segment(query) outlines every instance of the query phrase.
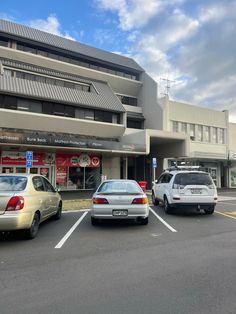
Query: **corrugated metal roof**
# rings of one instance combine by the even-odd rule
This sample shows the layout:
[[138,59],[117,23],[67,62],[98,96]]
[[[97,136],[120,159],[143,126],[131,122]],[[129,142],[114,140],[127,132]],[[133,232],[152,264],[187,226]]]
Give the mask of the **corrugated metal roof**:
[[71,40],[61,37],[23,25],[18,24],[4,20],[0,19],[0,32],[6,33],[23,38],[29,40],[45,44],[52,47],[56,47],[61,49],[82,55],[86,57],[87,56],[94,59],[101,60],[106,63],[112,63],[110,64],[121,66],[141,72],[145,71],[133,60],[133,59],[109,52],[96,48]]
[[0,76],[0,92],[8,93],[13,94],[24,97],[31,97],[56,102],[60,102],[97,109],[99,109],[117,112],[126,112],[123,106],[117,97],[106,83],[96,82],[96,87],[99,94],[92,92],[87,92],[74,89],[57,86],[39,82],[31,81],[25,79],[9,77],[5,76]]

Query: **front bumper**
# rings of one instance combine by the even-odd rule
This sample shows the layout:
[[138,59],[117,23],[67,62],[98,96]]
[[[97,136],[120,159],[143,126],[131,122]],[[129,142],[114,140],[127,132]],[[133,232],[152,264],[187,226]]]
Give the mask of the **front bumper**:
[[13,211],[15,212],[8,212],[1,215],[0,216],[0,231],[7,231],[25,229],[30,228],[32,221],[33,218],[31,213],[26,213],[18,211]]

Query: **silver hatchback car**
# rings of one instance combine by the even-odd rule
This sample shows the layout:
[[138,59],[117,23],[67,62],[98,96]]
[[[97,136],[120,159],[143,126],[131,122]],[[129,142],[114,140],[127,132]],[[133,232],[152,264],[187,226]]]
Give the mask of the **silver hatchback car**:
[[96,225],[100,219],[133,219],[144,225],[148,224],[149,209],[148,200],[147,196],[137,182],[132,180],[107,180],[102,182],[93,196],[93,202],[91,210],[91,221],[92,225]]
[[62,203],[61,197],[46,178],[40,175],[22,174],[0,174],[0,231],[8,231],[24,229],[27,237],[31,239],[36,236],[41,222],[53,216],[56,219],[61,219]]

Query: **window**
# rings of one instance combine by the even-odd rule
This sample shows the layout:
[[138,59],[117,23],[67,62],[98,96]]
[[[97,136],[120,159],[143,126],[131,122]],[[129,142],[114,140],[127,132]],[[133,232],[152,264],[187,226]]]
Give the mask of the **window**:
[[16,110],[17,108],[17,98],[15,97],[9,96],[5,96],[4,99],[4,108],[9,109],[11,109]]
[[0,36],[0,46],[3,46],[8,47],[8,39]]
[[210,142],[210,127],[206,126],[204,128],[204,137],[206,142]]
[[220,128],[218,129],[219,133],[218,132],[219,136],[219,143],[221,144],[225,144],[224,129]]
[[68,117],[73,117],[74,119],[75,115],[75,108],[72,106],[65,106],[65,116]]
[[85,110],[85,113],[84,118],[90,120],[94,120],[94,110]]
[[186,134],[187,132],[187,123],[182,122],[181,125],[181,132],[182,132]]
[[202,125],[198,125],[197,128],[197,140],[199,141],[203,141],[203,126]]
[[217,132],[217,128],[213,127],[212,130],[212,141],[213,143],[217,143],[218,141]]
[[43,182],[41,177],[33,177],[32,180],[33,185],[36,191],[45,191]]
[[4,76],[13,77],[14,73],[13,71],[8,69],[4,69]]
[[82,119],[86,118],[85,117],[85,114],[84,109],[80,108],[76,108],[78,109],[75,109],[75,118]]
[[127,127],[130,128],[139,129],[143,129],[143,122],[139,120],[127,119]]
[[64,116],[64,110],[65,112],[64,108],[64,105],[60,104],[54,104],[53,114],[57,115]]
[[194,124],[190,124],[190,139],[194,141],[195,139],[195,125]]
[[47,192],[55,192],[55,190],[52,185],[48,182],[49,181],[44,178],[42,178],[45,186],[45,188]]
[[53,114],[53,103],[47,102],[43,102],[43,110],[42,110],[44,114]]
[[178,122],[176,121],[171,122],[174,124],[172,124],[173,132],[178,132]]
[[130,97],[121,95],[117,95],[117,96],[121,102],[123,104],[133,106],[137,106],[137,98],[133,97]]

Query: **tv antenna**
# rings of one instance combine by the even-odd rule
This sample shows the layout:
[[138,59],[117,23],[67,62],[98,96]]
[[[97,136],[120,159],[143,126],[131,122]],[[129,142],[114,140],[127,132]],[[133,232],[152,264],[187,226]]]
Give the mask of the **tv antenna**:
[[165,78],[160,78],[160,83],[163,82],[164,82],[165,86],[164,87],[164,92],[161,92],[162,95],[167,96],[169,95],[169,91],[171,87],[171,83],[176,83],[174,82],[176,81]]

